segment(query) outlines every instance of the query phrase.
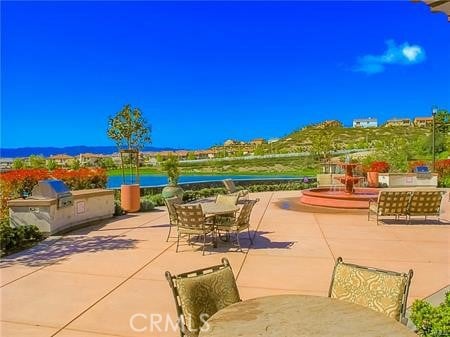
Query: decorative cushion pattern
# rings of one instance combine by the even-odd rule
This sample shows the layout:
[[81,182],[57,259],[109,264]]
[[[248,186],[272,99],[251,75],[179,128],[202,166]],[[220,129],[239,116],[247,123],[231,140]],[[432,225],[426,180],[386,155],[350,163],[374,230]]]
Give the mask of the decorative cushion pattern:
[[401,192],[381,191],[379,197],[377,204],[378,206],[377,211],[378,215],[402,215],[407,213],[408,207],[409,202],[411,194],[410,192]]
[[209,226],[205,224],[206,219],[203,212],[201,205],[174,205],[177,213],[178,219],[178,229],[181,230],[197,231],[200,233],[206,230]]
[[232,205],[232,206],[237,204],[238,200],[238,196],[236,195],[225,195],[219,194],[216,199],[216,203],[221,204]]
[[412,196],[409,207],[409,215],[440,215],[440,208],[443,192],[439,191],[415,191]]
[[240,301],[239,293],[235,281],[233,273],[230,267],[226,267],[217,271],[210,273],[192,277],[178,278],[175,280],[179,295],[182,309],[186,325],[191,332],[195,332],[199,330],[203,323],[216,312],[232,304]]
[[406,290],[407,282],[407,275],[393,275],[382,271],[372,270],[342,263],[338,263],[335,267],[335,272],[331,290],[331,297],[364,306],[385,314],[389,317],[399,320],[401,315],[403,296]]

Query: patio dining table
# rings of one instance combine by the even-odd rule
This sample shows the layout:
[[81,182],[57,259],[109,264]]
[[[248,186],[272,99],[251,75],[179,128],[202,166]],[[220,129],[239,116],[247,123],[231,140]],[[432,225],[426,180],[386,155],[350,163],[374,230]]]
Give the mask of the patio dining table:
[[286,336],[311,337],[418,337],[412,331],[397,321],[371,309],[362,306],[331,298],[305,295],[278,295],[251,299],[233,304],[221,310],[208,319],[200,332],[199,337],[227,337],[231,336],[262,337],[266,336],[277,337]]
[[239,210],[239,206],[222,203],[208,202],[210,203],[201,203],[202,208],[204,213],[206,216],[230,214]]

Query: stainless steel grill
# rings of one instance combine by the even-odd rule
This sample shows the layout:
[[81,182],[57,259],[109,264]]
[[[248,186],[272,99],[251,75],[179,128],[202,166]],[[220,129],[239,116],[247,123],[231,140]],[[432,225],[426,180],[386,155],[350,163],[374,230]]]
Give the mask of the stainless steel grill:
[[430,179],[432,175],[427,166],[417,166],[415,169],[415,171],[417,179]]
[[33,187],[32,194],[32,198],[39,199],[57,199],[57,207],[60,208],[68,207],[73,205],[73,198],[72,194],[68,188],[63,181],[54,179],[44,180],[39,181],[37,185]]

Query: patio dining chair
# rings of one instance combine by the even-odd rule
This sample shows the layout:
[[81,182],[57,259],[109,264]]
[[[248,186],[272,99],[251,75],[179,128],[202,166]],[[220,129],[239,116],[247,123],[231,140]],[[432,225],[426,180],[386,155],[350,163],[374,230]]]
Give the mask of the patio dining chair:
[[226,179],[222,181],[226,189],[228,194],[235,195],[237,195],[239,199],[240,198],[244,199],[248,199],[248,197],[249,191],[245,189],[239,190],[236,187],[233,180],[231,179]]
[[181,205],[175,204],[174,207],[178,218],[177,225],[177,241],[176,252],[178,252],[179,244],[181,235],[188,235],[188,243],[190,244],[191,235],[198,236],[203,238],[203,243],[202,252],[203,256],[206,244],[206,239],[207,235],[211,234],[213,245],[215,241],[213,224],[208,221],[203,212],[201,205],[197,204],[187,204]]
[[342,258],[338,256],[334,269],[328,295],[329,297],[364,306],[381,313],[405,324],[408,322],[405,316],[408,293],[413,271],[411,270],[407,273],[401,273],[357,265],[356,264],[344,263]]
[[178,218],[174,205],[179,204],[177,205],[182,204],[182,199],[177,196],[173,196],[175,197],[168,198],[164,198],[164,202],[168,210],[169,216],[169,230],[166,241],[167,242],[171,236],[170,236],[172,228],[172,227],[176,226],[178,222]]
[[247,230],[249,241],[250,239],[250,244],[253,244],[249,228],[250,228],[250,218],[252,210],[254,206],[260,199],[248,199],[243,201],[243,205],[240,211],[237,216],[231,217],[226,217],[220,218],[216,220],[216,228],[218,232],[223,231],[229,234],[234,234],[235,236],[239,251],[242,251],[239,238],[239,234],[244,231]]
[[228,260],[222,257],[222,264],[176,275],[172,275],[168,270],[165,275],[173,294],[176,306],[181,337],[188,336],[198,336],[203,323],[210,317],[218,311],[230,305],[241,301],[233,272]]
[[239,197],[236,195],[228,195],[218,194],[215,201],[216,203],[232,205],[236,205]]

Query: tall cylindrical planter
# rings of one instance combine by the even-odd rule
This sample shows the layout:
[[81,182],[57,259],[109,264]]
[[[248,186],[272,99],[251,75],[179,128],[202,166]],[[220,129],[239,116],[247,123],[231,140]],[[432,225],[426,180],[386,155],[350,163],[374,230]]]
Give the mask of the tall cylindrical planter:
[[370,171],[368,172],[367,173],[367,178],[368,186],[371,187],[378,187],[378,181],[379,173],[374,171]]
[[131,184],[127,185],[121,185],[121,206],[124,211],[129,212],[135,212],[139,211],[140,207],[140,185],[138,184]]

